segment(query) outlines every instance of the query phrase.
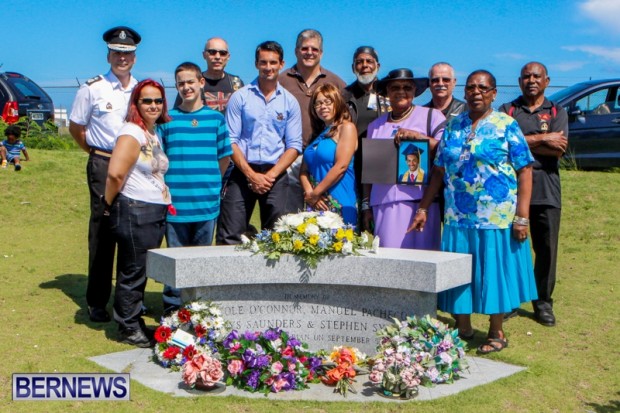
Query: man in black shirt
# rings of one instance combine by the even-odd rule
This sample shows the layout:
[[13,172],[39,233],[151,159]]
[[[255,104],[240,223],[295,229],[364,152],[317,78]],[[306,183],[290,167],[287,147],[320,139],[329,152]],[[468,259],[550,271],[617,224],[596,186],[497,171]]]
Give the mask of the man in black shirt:
[[[518,81],[523,95],[511,102],[501,106],[500,110],[511,116],[517,121],[525,136],[534,158],[532,195],[530,205],[530,229],[535,257],[534,270],[538,292],[538,299],[533,304],[535,318],[541,325],[554,326],[556,321],[553,311],[553,301],[551,296],[555,285],[561,209],[561,193],[559,171],[559,160],[567,149],[568,117],[566,111],[546,98],[544,92],[550,81],[546,67],[540,62],[531,62],[522,67]],[[510,317],[515,311],[505,316]]]

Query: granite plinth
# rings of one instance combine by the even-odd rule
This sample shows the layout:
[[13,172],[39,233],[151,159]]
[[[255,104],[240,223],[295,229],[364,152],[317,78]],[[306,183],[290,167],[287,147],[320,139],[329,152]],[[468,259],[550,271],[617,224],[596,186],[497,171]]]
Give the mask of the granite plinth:
[[436,294],[441,291],[468,283],[471,279],[471,255],[429,251],[379,248],[378,254],[363,252],[361,256],[333,256],[322,259],[316,269],[310,269],[297,256],[283,255],[279,261],[267,261],[263,256],[236,250],[234,246],[157,249],[149,251],[147,258],[147,275],[155,280],[181,289],[183,301],[205,298],[220,304],[225,319],[231,321],[233,327],[243,331],[262,331],[271,327],[279,327],[308,343],[312,350],[341,345],[354,346],[367,353],[373,353],[376,347],[376,332],[395,318],[403,319],[411,315],[436,314]]

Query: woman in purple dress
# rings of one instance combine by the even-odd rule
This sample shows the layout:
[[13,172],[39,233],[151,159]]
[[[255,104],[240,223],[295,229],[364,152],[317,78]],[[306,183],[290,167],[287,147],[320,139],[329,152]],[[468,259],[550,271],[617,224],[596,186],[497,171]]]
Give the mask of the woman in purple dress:
[[350,116],[345,102],[336,86],[326,83],[316,88],[311,99],[309,108],[313,132],[313,139],[305,150],[300,175],[300,180],[304,193],[304,198],[307,206],[315,210],[330,211],[340,214],[346,224],[357,225],[357,207],[355,187],[355,176],[353,168],[353,156],[357,146],[357,133],[355,125],[350,121]]
[[[374,234],[380,237],[380,247],[440,250],[440,216],[437,202],[428,208],[428,220],[424,236],[420,237],[406,232],[406,222],[410,222],[417,212],[420,201],[424,194],[424,189],[421,185],[389,184],[364,185],[364,196],[362,202],[362,218],[365,229],[374,230]],[[413,98],[422,94],[428,85],[428,79],[424,78],[415,79],[410,69],[397,69],[391,71],[380,83],[379,88],[387,92],[392,111],[381,116],[372,122],[368,128],[368,139],[392,139],[398,146],[402,140],[429,140],[430,156],[433,160],[436,146],[443,132],[444,116],[440,111],[419,106],[413,104]]]

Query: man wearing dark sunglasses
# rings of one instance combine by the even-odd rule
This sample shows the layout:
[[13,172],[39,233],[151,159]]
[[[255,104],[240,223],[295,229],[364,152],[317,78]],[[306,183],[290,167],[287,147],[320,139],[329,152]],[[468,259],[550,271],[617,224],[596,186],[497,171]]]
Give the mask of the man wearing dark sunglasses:
[[[312,94],[318,86],[327,83],[333,83],[342,93],[347,85],[340,77],[324,68],[320,64],[323,53],[323,39],[319,30],[307,29],[299,33],[296,41],[295,54],[297,59],[296,64],[281,73],[278,80],[282,86],[295,96],[301,107],[303,147],[307,146],[311,138],[312,131],[309,108]],[[301,154],[287,171],[289,178],[289,194],[287,202],[287,210],[292,213],[303,210],[303,193],[299,179],[299,174],[302,158]]]
[[77,92],[72,108],[69,131],[80,147],[90,154],[87,165],[87,180],[90,192],[90,206],[91,210],[88,239],[89,249],[88,282],[86,296],[90,320],[94,322],[107,322],[111,320],[106,308],[111,292],[113,263],[116,245],[111,234],[108,220],[104,216],[105,205],[101,201],[101,196],[104,194],[109,162],[117,135],[124,123],[132,90],[138,81],[130,74],[136,59],[135,51],[142,37],[129,27],[122,26],[112,28],[103,34],[103,39],[107,44],[107,60],[110,65],[109,73],[89,79]]
[[203,57],[207,64],[207,70],[202,73],[205,80],[204,91],[205,105],[224,114],[228,100],[234,92],[244,86],[243,82],[239,77],[226,72],[224,70],[230,59],[230,54],[227,42],[221,38],[215,37],[209,39],[206,43],[203,53]]
[[440,110],[446,118],[447,123],[454,117],[467,110],[466,103],[453,97],[453,93],[456,83],[456,79],[453,67],[449,64],[444,62],[440,62],[433,65],[429,71],[429,77],[430,89],[432,96],[432,100],[425,105],[425,107],[434,108]]

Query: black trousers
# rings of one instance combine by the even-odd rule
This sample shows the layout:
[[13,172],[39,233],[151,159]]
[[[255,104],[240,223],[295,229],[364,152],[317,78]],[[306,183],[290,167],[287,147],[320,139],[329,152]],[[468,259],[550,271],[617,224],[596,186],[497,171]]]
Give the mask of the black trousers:
[[[249,188],[247,178],[235,167],[230,177],[224,196],[221,201],[216,240],[216,245],[232,245],[241,243],[241,235],[248,231],[250,220],[257,200],[260,208],[261,228],[266,229],[272,229],[276,221],[283,215],[287,213],[287,200],[289,185],[288,177],[286,173],[281,174],[276,180],[270,191],[261,195],[254,192]],[[266,172],[270,167],[256,168],[259,172]]]
[[530,228],[532,244],[535,255],[534,270],[538,293],[538,300],[532,302],[535,311],[548,310],[552,309],[553,304],[552,295],[556,281],[556,272],[560,224],[561,209],[556,207],[541,205],[532,205],[530,208]]
[[112,206],[110,213],[110,228],[118,243],[118,250],[114,307],[114,318],[121,329],[138,329],[144,325],[141,316],[145,287],[147,282],[146,271],[146,258],[148,249],[159,248],[164,236],[167,205],[148,203],[128,198],[120,194]]
[[92,153],[87,161],[87,177],[90,194],[90,207],[91,211],[89,224],[88,245],[89,254],[88,273],[88,281],[86,295],[87,304],[91,307],[105,308],[109,300],[112,287],[113,266],[116,243],[110,231],[108,218],[103,216],[103,206],[99,197],[105,193],[106,180],[108,171],[109,159]]

